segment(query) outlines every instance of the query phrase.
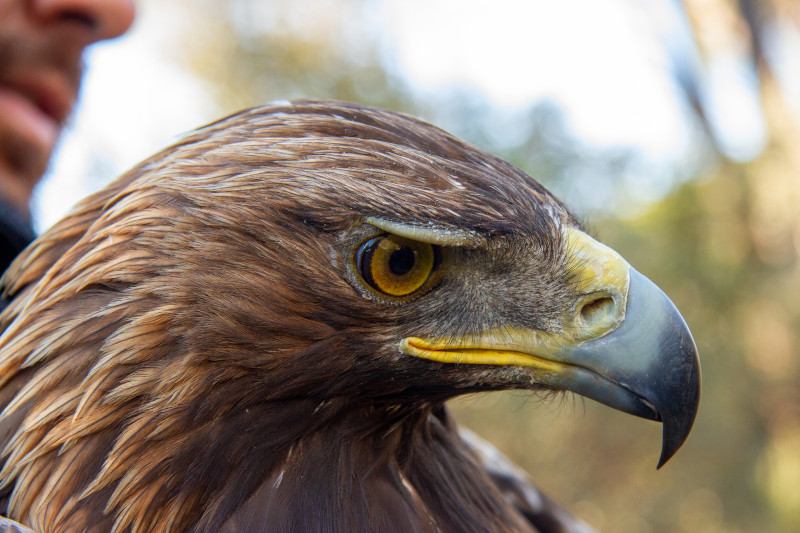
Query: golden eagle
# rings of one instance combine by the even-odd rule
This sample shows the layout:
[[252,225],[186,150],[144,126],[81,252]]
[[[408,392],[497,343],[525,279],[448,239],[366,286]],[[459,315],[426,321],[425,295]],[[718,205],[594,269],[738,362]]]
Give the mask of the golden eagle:
[[521,170],[414,118],[359,105],[297,100],[244,111],[203,128],[146,161],[82,203],[23,252],[2,278],[9,305],[1,317],[0,358],[0,512],[41,532],[248,531],[548,531],[548,525],[514,502],[492,460],[458,430],[442,404],[460,394],[506,389],[572,391],[632,414],[663,422],[662,464],[676,452],[690,432],[699,402],[699,366],[695,345],[684,321],[666,296],[615,252],[588,236],[561,202]]

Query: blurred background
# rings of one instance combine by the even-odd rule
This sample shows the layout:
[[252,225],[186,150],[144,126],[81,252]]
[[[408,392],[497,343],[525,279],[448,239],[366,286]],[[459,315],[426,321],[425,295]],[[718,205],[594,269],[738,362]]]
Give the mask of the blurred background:
[[490,440],[532,475],[545,491],[602,532],[800,532],[800,267],[800,4],[795,0],[492,0],[139,0],[139,17],[131,34],[93,50],[81,106],[49,175],[35,196],[36,228],[45,230],[76,201],[191,129],[229,113],[275,99],[319,97],[356,101],[417,115],[523,168],[567,202],[593,232],[669,293],[695,333],[703,368],[703,396],[696,425],[682,451],[657,472],[661,426],[570,396],[548,401],[520,393],[477,395],[453,402],[460,421]]

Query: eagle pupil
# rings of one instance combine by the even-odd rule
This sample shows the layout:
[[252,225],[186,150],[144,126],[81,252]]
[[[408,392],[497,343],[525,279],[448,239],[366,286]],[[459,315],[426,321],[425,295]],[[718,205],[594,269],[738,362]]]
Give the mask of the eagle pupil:
[[401,247],[391,253],[389,260],[389,267],[392,273],[398,276],[404,275],[411,271],[415,262],[415,252],[409,247]]

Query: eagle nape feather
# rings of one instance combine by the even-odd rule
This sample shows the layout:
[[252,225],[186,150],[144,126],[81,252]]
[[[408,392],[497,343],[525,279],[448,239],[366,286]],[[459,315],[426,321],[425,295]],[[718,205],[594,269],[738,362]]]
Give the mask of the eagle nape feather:
[[686,440],[699,406],[700,374],[696,348],[684,320],[666,296],[615,252],[587,235],[567,208],[535,180],[511,165],[417,119],[365,106],[331,101],[293,101],[247,110],[206,126],[150,158],[81,203],[24,251],[1,279],[8,306],[0,317],[0,513],[38,532],[263,531],[590,531],[530,486],[526,476],[479,439],[459,431],[443,403],[464,393],[510,389],[574,392],[626,412],[663,423],[662,465]]

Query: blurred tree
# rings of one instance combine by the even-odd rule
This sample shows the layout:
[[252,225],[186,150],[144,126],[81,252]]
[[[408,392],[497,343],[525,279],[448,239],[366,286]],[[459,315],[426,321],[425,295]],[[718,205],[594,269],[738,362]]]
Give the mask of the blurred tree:
[[226,113],[273,100],[299,98],[329,98],[356,101],[419,116],[489,151],[512,161],[530,172],[563,197],[569,196],[575,208],[588,212],[623,205],[625,196],[624,177],[636,174],[646,162],[627,147],[599,148],[581,142],[571,130],[561,108],[549,101],[534,103],[526,110],[502,113],[478,91],[455,85],[436,93],[417,94],[406,79],[385,64],[381,28],[373,0],[322,0],[311,2],[236,0],[224,3],[202,0],[200,8],[192,1],[192,33],[203,37],[188,40],[189,45],[180,48],[180,59],[208,82]]
[[203,37],[190,40],[181,58],[210,83],[211,89],[216,92],[222,107],[232,111],[277,99],[306,98],[335,98],[362,102],[394,109],[410,107],[404,80],[388,73],[380,65],[380,50],[377,29],[372,23],[368,0],[322,0],[311,2],[234,0],[230,2],[192,1],[193,34]]
[[[643,0],[642,6],[669,12],[692,29],[689,42],[674,39],[674,27],[663,36],[670,72],[707,136],[691,160],[677,161],[669,168],[654,169],[631,147],[602,148],[584,143],[572,132],[562,110],[551,102],[538,102],[525,113],[504,114],[477,92],[459,86],[424,98],[384,61],[380,28],[374,19],[375,0],[321,0],[316,2],[235,0],[228,2],[194,0],[185,8],[192,21],[192,37],[180,56],[208,83],[226,112],[274,99],[320,97],[353,100],[415,114],[519,165],[592,220],[598,233],[670,294],[696,334],[704,372],[704,391],[699,418],[686,446],[662,471],[655,472],[661,428],[569,396],[553,403],[515,393],[468,397],[454,403],[459,419],[494,442],[556,498],[601,530],[629,532],[749,532],[800,531],[800,402],[798,346],[800,272],[797,257],[800,240],[800,159],[796,76],[786,65],[785,42],[799,39],[800,10],[795,0]],[[668,196],[647,205],[636,192],[646,180]],[[741,112],[755,126],[738,139],[728,124]],[[732,106],[720,101],[738,86],[745,89]]]

